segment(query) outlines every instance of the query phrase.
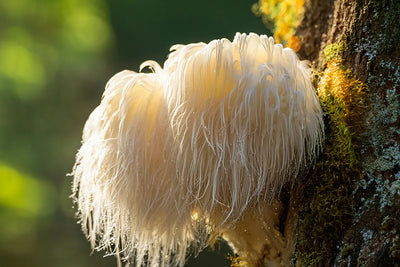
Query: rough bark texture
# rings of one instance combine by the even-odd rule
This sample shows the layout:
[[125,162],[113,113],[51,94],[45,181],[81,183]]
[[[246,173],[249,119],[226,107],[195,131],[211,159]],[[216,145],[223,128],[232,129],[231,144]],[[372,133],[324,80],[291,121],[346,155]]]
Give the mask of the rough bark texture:
[[[321,81],[321,77],[328,67],[324,49],[332,43],[340,44],[343,49],[339,50],[340,68],[349,68],[352,77],[366,85],[360,103],[349,104],[351,110],[361,113],[346,122],[351,138],[351,148],[356,158],[354,163],[349,164],[349,170],[344,173],[327,164],[312,169],[306,180],[302,199],[299,204],[298,239],[293,261],[296,266],[400,266],[400,154],[399,150],[400,132],[400,1],[396,0],[373,1],[367,0],[311,0],[306,3],[306,8],[304,18],[297,31],[302,47],[299,53],[301,58],[310,60],[317,74],[316,87]],[[327,118],[327,146],[336,147],[330,132],[335,123],[331,118]],[[320,181],[321,172],[332,173],[332,183]],[[322,155],[319,161],[328,161],[326,155]],[[327,199],[327,203],[321,204],[321,200]],[[342,158],[337,158],[336,162],[341,162]],[[332,187],[336,189],[333,196]]]

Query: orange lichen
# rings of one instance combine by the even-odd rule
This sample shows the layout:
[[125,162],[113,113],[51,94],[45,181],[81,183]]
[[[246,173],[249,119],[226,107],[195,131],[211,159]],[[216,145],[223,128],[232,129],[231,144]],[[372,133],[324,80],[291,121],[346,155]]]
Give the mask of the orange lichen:
[[288,41],[287,43],[287,47],[291,48],[292,49],[296,52],[298,52],[299,51],[301,47],[300,40],[297,36],[293,35]]
[[266,25],[273,24],[274,26],[274,37],[277,42],[289,43],[294,35],[295,31],[301,20],[302,16],[304,12],[304,0],[284,0],[280,1],[276,0],[258,0],[260,1],[253,6],[253,12],[257,15],[262,17],[263,21]]

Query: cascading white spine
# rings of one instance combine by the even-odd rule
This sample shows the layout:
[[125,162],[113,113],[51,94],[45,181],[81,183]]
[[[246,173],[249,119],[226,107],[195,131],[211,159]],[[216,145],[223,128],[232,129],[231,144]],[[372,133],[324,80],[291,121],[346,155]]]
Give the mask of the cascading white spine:
[[207,44],[202,43],[172,46],[172,51],[163,68],[153,61],[145,62],[141,67],[149,66],[154,73],[139,73],[124,71],[114,76],[107,85],[101,103],[93,112],[85,125],[82,144],[78,153],[74,170],[73,197],[77,204],[79,217],[83,228],[93,247],[104,249],[132,260],[136,265],[161,266],[183,266],[190,246],[202,249],[211,231],[217,232],[221,227],[233,226],[246,209],[250,209],[260,200],[271,200],[277,196],[283,185],[295,179],[301,169],[312,161],[318,153],[323,135],[322,111],[310,81],[310,72],[307,66],[299,60],[293,51],[274,43],[273,39],[266,36],[253,34],[237,34],[232,42],[226,39],[215,40]]

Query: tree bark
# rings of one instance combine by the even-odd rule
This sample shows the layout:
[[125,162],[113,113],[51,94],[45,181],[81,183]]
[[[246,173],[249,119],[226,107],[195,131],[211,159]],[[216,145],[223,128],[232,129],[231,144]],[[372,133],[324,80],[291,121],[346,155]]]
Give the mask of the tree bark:
[[[292,261],[295,266],[399,266],[400,262],[400,154],[399,150],[400,134],[400,1],[396,0],[373,1],[369,0],[311,0],[306,2],[304,18],[296,33],[301,43],[300,58],[310,60],[316,74],[315,85],[319,89],[322,79],[329,78],[327,71],[330,65],[327,59],[326,50],[332,44],[339,44],[343,49],[337,51],[336,62],[340,62],[338,69],[348,69],[347,75],[363,88],[356,101],[348,102],[349,113],[358,113],[345,118],[345,124],[351,136],[351,151],[354,151],[355,161],[347,165],[341,164],[344,158],[329,159],[330,149],[336,149],[339,143],[332,139],[337,124],[328,111],[329,105],[325,106],[326,116],[326,148],[314,167],[303,181],[303,192],[298,205],[299,217],[297,224],[297,244]],[[331,180],[322,181],[321,174],[332,174]],[[325,164],[330,160],[339,164]]]

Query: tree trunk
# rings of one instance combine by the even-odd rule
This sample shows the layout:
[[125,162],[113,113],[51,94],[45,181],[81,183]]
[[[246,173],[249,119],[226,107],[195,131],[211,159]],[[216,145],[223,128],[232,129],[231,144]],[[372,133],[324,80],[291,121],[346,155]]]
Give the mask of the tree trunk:
[[323,153],[302,183],[302,196],[299,201],[299,219],[297,223],[297,243],[292,261],[297,266],[399,266],[400,262],[400,120],[400,0],[377,1],[367,0],[311,0],[306,2],[304,18],[297,30],[301,45],[300,58],[310,60],[315,73],[315,85],[318,90],[325,113],[326,139]]

